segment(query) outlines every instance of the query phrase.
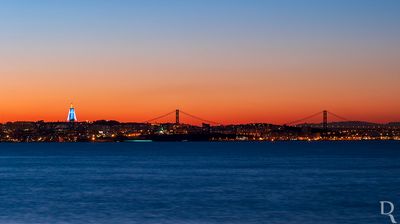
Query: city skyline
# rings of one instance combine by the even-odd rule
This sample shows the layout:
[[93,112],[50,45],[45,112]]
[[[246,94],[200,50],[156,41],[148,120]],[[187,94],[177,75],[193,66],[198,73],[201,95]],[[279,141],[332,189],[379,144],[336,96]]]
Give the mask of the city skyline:
[[178,108],[224,124],[255,123],[283,124],[326,109],[344,116],[349,119],[383,123],[400,120],[400,106],[398,102],[400,77],[400,41],[399,16],[400,5],[398,1],[294,1],[226,1],[178,1],[120,1],[111,3],[103,0],[69,1],[13,1],[8,0],[0,2],[0,48],[0,72],[2,79],[0,117],[0,123],[11,121],[65,121],[66,107],[72,101],[77,108],[80,121],[91,120],[145,121],[168,111]]
[[309,124],[310,125],[322,125],[326,128],[327,124],[336,125],[344,124],[348,125],[352,124],[357,126],[361,126],[365,124],[370,125],[378,124],[381,125],[393,125],[397,126],[400,122],[400,121],[377,122],[365,120],[353,119],[346,118],[331,111],[324,110],[303,117],[299,117],[295,120],[287,121],[283,123],[254,122],[232,123],[224,123],[214,120],[210,120],[201,116],[189,113],[177,108],[167,113],[155,115],[147,120],[134,120],[124,121],[104,118],[95,120],[80,120],[78,121],[76,113],[75,106],[71,103],[68,109],[68,115],[66,120],[54,120],[50,121],[42,120],[26,120],[8,121],[3,123],[24,122],[32,123],[35,122],[66,123],[64,122],[72,123],[79,122],[84,123],[109,121],[111,122],[134,123],[161,124],[192,125],[196,126],[209,125],[219,126],[236,125],[259,124],[268,124],[280,126],[300,126]]
[[[373,140],[386,141],[400,140],[400,122],[394,122],[382,124],[359,121],[351,121],[330,111],[325,110],[300,119],[283,124],[257,123],[223,124],[205,119],[196,115],[177,109],[145,121],[120,122],[113,120],[79,121],[76,114],[75,107],[71,104],[68,110],[68,120],[55,122],[35,121],[25,121],[0,123],[0,142],[103,142],[131,142],[178,141],[273,141],[369,141]],[[200,123],[200,125],[188,122],[187,117]],[[309,121],[313,119],[323,119],[314,123]],[[334,122],[331,118],[338,118],[341,122]]]

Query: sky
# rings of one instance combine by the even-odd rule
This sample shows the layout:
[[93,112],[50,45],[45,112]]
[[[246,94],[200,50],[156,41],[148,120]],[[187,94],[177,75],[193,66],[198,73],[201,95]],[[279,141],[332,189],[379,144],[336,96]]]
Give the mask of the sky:
[[[263,122],[280,124],[295,120],[323,110],[328,110],[352,120],[366,120],[376,122],[400,121],[400,1],[393,0],[164,0],[1,0],[0,5],[0,122],[29,120],[66,121],[70,102],[75,105],[78,120],[112,119],[122,121],[145,121],[178,108],[189,113],[224,124]],[[182,117],[183,122],[194,122],[189,119]],[[166,120],[173,121],[173,115]]]

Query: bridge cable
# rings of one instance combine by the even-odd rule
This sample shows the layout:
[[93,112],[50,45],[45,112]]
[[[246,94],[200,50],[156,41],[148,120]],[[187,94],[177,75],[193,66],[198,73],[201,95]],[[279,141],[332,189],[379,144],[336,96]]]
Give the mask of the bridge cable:
[[290,125],[302,122],[310,119],[317,116],[318,115],[322,114],[324,112],[319,112],[314,114],[301,119],[296,120],[285,124],[283,125]]
[[168,113],[157,117],[146,121],[142,123],[150,123],[157,120],[161,119],[170,115],[176,112],[174,111]]
[[343,117],[329,111],[328,112],[329,114],[334,116],[335,117],[345,121],[351,121],[348,119]]
[[181,113],[195,119],[206,123],[218,125],[223,125],[220,123],[216,122],[201,118],[194,115],[192,115],[183,111],[180,111],[180,113]]

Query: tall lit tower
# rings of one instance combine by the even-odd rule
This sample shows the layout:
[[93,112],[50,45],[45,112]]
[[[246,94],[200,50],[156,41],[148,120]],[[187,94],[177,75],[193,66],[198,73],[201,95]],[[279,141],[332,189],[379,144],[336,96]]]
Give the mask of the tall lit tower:
[[70,122],[76,122],[77,120],[75,112],[75,110],[72,104],[71,104],[68,115],[67,121]]

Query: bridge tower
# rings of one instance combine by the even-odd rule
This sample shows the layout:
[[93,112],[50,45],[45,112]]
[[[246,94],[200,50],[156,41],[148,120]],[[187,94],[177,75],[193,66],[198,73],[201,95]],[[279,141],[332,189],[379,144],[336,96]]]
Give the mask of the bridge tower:
[[71,104],[68,115],[67,121],[70,122],[76,122],[77,120],[76,114],[75,111],[74,106]]
[[175,117],[176,119],[175,124],[180,124],[180,113],[179,109],[176,109],[175,114],[176,116]]
[[326,130],[328,129],[328,111],[324,110],[323,113],[323,129]]

